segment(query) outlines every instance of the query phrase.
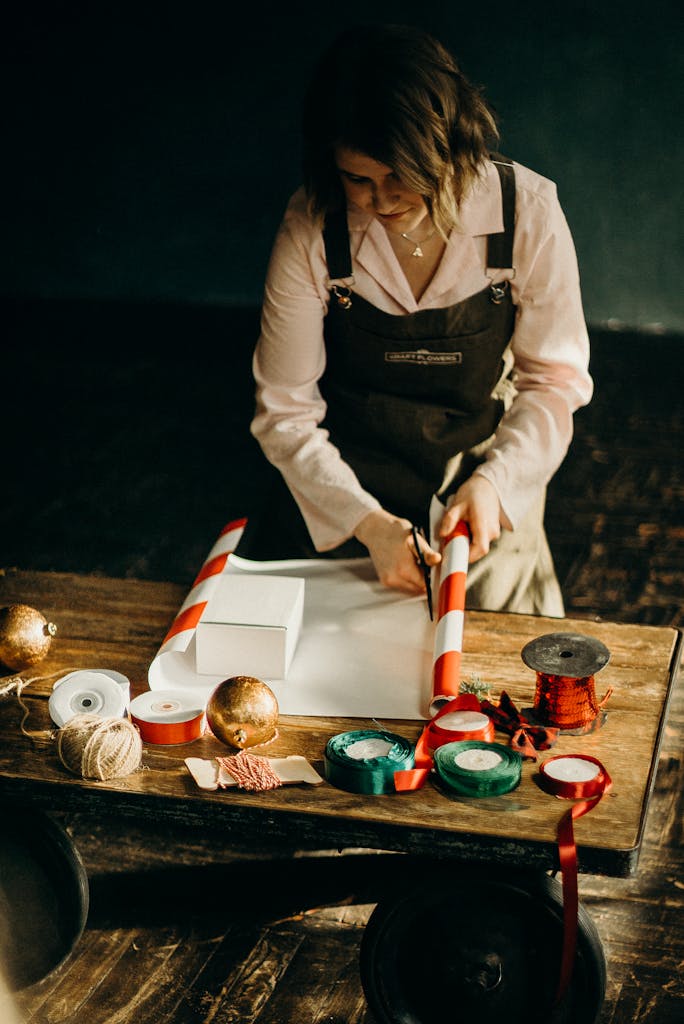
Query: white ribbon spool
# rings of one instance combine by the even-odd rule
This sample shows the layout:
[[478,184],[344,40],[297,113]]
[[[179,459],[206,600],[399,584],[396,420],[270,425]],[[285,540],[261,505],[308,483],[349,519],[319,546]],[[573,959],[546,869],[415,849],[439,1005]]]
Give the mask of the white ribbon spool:
[[127,710],[125,693],[120,683],[102,671],[78,670],[57,681],[49,698],[48,706],[50,715],[54,723],[61,728],[75,715],[85,713],[94,714],[104,717],[123,717]]

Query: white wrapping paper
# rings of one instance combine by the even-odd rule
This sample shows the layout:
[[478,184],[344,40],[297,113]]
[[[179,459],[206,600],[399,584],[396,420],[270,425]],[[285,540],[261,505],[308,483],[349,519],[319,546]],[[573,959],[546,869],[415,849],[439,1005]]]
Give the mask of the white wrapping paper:
[[430,622],[424,597],[410,597],[381,586],[369,559],[335,560],[326,559],[255,562],[232,555],[245,521],[229,524],[216,542],[150,666],[147,678],[151,689],[195,688],[204,701],[223,677],[199,675],[195,669],[195,634],[204,606],[222,573],[252,573],[305,577],[305,599],[302,630],[286,680],[265,680],[277,697],[281,715],[411,719],[427,718],[431,691],[434,625]]

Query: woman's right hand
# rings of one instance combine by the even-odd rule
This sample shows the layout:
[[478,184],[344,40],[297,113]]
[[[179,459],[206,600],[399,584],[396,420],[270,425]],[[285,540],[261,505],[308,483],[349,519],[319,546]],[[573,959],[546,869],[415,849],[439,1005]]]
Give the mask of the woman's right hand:
[[[355,537],[367,547],[379,579],[384,586],[413,594],[425,593],[425,582],[421,568],[418,564],[412,534],[412,525],[409,520],[397,517],[383,510],[377,510],[368,513],[361,521],[355,532]],[[431,547],[423,537],[418,537],[424,559],[428,566],[433,566],[441,562],[441,555]]]

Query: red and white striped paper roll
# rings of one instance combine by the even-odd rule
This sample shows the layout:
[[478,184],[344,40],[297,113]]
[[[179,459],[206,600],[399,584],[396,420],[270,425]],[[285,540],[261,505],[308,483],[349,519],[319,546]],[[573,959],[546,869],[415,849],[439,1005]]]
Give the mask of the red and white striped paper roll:
[[434,715],[445,703],[458,695],[461,677],[461,660],[464,622],[466,583],[470,542],[470,532],[467,524],[462,519],[444,541],[439,574],[439,587],[437,603],[437,625],[435,630],[430,714]]
[[195,630],[206,607],[209,597],[218,577],[224,571],[228,557],[234,550],[244,530],[246,519],[239,519],[230,522],[222,529],[216,542],[210,551],[162,643],[157,656],[175,650],[186,649],[188,634]]

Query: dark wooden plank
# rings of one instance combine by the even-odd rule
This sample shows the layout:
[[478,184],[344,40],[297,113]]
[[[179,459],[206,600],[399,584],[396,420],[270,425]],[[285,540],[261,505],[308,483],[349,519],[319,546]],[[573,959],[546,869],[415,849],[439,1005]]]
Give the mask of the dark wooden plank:
[[[372,907],[357,907],[320,912],[304,919],[299,927],[304,938],[289,966],[287,974],[262,1013],[256,1018],[250,1018],[250,1024],[279,1024],[284,1021],[310,1021],[314,1024],[339,1021],[345,1024],[370,1024],[371,1018],[359,981],[358,956],[361,936]],[[239,1024],[241,1017],[228,1017],[225,1024]]]

